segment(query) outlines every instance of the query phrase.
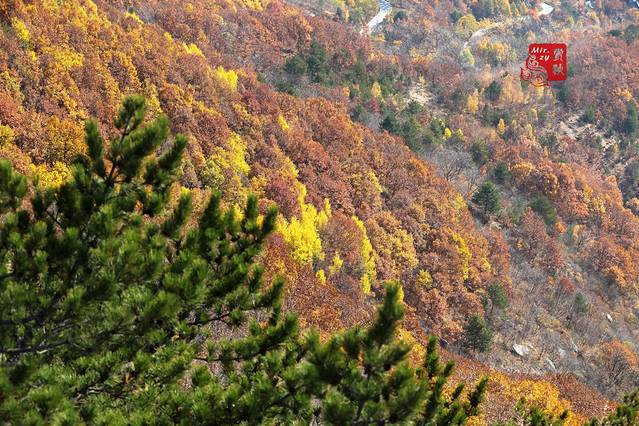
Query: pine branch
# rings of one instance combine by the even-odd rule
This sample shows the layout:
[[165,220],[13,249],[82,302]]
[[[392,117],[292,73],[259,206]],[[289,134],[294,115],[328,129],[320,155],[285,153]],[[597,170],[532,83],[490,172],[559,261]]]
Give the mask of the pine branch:
[[23,354],[45,352],[58,347],[65,345],[69,343],[68,341],[62,341],[55,343],[33,347],[20,348],[16,348],[8,349],[0,348],[0,353],[6,354],[12,356]]

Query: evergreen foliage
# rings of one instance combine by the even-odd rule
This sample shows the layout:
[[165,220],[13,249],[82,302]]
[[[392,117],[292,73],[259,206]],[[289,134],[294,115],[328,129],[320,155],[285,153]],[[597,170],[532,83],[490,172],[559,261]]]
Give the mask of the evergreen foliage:
[[389,113],[384,119],[381,124],[381,127],[389,132],[394,134],[398,134],[399,133],[401,129],[400,124],[396,117],[393,113]]
[[498,162],[492,171],[492,175],[493,179],[496,183],[503,184],[507,183],[511,179],[511,174],[508,167],[508,164],[504,162]]
[[390,282],[386,287],[387,294],[383,305],[379,308],[375,322],[367,329],[357,327],[333,336],[325,343],[320,343],[317,333],[310,334],[309,342],[309,375],[319,380],[319,398],[324,401],[320,411],[322,422],[326,424],[402,424],[411,421],[419,425],[462,425],[468,417],[478,413],[478,407],[483,399],[487,383],[487,378],[482,379],[467,397],[463,398],[464,384],[459,384],[449,396],[444,396],[444,387],[453,369],[453,361],[441,365],[436,349],[436,341],[432,337],[428,344],[423,367],[415,371],[406,360],[411,347],[395,338],[395,332],[403,316],[403,309],[399,301],[400,285]]
[[534,212],[540,215],[544,220],[547,225],[554,225],[557,221],[557,213],[555,208],[552,202],[545,196],[542,195],[535,198],[530,204],[530,206]]
[[489,148],[487,144],[483,142],[476,142],[472,145],[470,150],[473,160],[477,166],[481,166],[485,165],[489,161],[491,153]]
[[288,73],[294,75],[303,75],[307,73],[308,69],[308,65],[303,56],[298,54],[293,56],[287,60],[284,66],[284,70]]
[[393,18],[393,22],[396,22],[408,19],[407,13],[403,10],[399,10],[401,11],[396,12]]
[[508,305],[508,299],[505,288],[499,283],[496,282],[489,285],[487,289],[487,294],[490,301],[491,309],[490,308],[491,315],[495,306],[499,309],[505,309]]
[[497,213],[500,211],[501,207],[499,192],[493,183],[489,182],[484,182],[477,192],[474,195],[472,200],[480,207],[485,215]]
[[584,295],[580,292],[577,292],[575,296],[575,307],[578,313],[584,313],[588,312],[589,308],[589,305]]
[[[0,371],[0,417],[11,423],[120,423],[193,422],[212,421],[220,423],[254,420],[258,418],[286,418],[291,412],[304,412],[309,399],[286,392],[294,378],[287,372],[296,361],[289,349],[297,326],[294,316],[281,314],[282,282],[262,288],[261,269],[253,261],[275,224],[275,209],[260,218],[255,198],[250,198],[240,218],[220,207],[220,195],[213,195],[194,227],[187,227],[191,222],[191,195],[184,191],[175,203],[170,196],[187,140],[178,135],[161,155],[154,155],[168,138],[168,124],[165,116],[144,124],[145,101],[136,96],[125,99],[114,124],[119,133],[107,150],[95,122],[86,124],[87,155],[78,157],[72,165],[73,179],[57,188],[27,192],[27,182],[5,162],[0,163],[0,349],[2,360]],[[195,358],[220,365],[220,373],[214,376],[205,366],[194,366]],[[259,310],[263,321],[246,319]],[[181,382],[188,374],[191,393]],[[221,332],[235,338],[220,338]]]
[[490,350],[492,344],[493,332],[483,318],[477,315],[472,315],[469,319],[464,329],[465,346],[470,349],[481,352],[486,352]]
[[639,116],[637,111],[637,107],[632,103],[628,103],[627,108],[627,114],[626,118],[623,123],[622,129],[626,134],[631,135],[635,133],[639,127]]
[[498,101],[502,93],[502,85],[498,81],[494,81],[490,83],[490,84],[486,89],[485,93],[489,100],[493,101],[494,102]]
[[514,426],[518,425],[529,426],[562,426],[567,418],[568,416],[568,411],[563,411],[559,416],[542,411],[540,408],[534,406],[530,408],[525,399],[521,399],[518,403],[516,408],[517,414],[515,418],[499,424],[501,426]]
[[325,79],[326,69],[328,62],[328,55],[325,47],[320,43],[314,40],[311,43],[309,52],[306,60],[309,73],[313,77],[314,81],[319,82],[323,81]]
[[595,123],[596,119],[596,111],[595,107],[591,105],[585,110],[581,118],[581,121],[585,123]]
[[[636,425],[639,420],[639,390],[625,396],[623,402],[616,407],[615,411],[603,418],[593,418],[583,424],[586,426],[625,426]],[[527,406],[526,401],[522,399],[517,406],[518,417],[500,424],[503,426],[512,426],[516,425],[535,426],[561,426],[565,424],[569,414],[566,410],[558,416],[543,411],[537,407],[531,407]]]
[[639,25],[635,24],[630,24],[623,32],[623,37],[626,42],[626,43],[630,44],[632,43],[639,38]]
[[556,148],[559,142],[559,141],[555,133],[547,133],[540,138],[540,144],[544,147],[548,148],[550,150]]
[[585,426],[615,426],[636,425],[639,421],[639,391],[635,391],[632,393],[625,396],[622,404],[618,405],[615,411],[608,416],[601,419],[591,419]]

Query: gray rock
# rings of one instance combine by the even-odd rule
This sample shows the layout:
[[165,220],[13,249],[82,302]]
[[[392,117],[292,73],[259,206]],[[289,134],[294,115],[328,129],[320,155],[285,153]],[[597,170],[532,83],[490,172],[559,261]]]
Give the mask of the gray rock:
[[566,351],[564,349],[560,348],[558,348],[558,353],[560,358],[563,359],[566,357]]
[[547,358],[546,357],[546,361],[547,363],[550,367],[552,371],[556,371],[556,369],[555,365],[552,361],[551,359]]
[[530,354],[530,350],[528,346],[524,345],[516,344],[514,344],[512,348],[515,354],[521,357],[525,357],[529,355]]

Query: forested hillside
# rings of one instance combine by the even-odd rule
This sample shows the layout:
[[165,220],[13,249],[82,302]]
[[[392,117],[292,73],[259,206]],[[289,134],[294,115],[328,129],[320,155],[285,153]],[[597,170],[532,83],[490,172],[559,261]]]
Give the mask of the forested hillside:
[[[185,134],[184,157],[175,173],[178,183],[165,197],[176,202],[181,191],[189,191],[195,218],[206,212],[211,193],[220,190],[220,206],[241,215],[252,195],[256,195],[256,216],[276,206],[279,213],[257,259],[264,267],[264,281],[283,278],[284,310],[299,316],[300,329],[318,328],[322,341],[344,328],[374,323],[375,307],[383,302],[387,281],[401,281],[397,296],[407,315],[395,334],[413,345],[410,359],[417,364],[430,353],[428,335],[439,337],[444,358],[458,361],[452,379],[475,384],[486,374],[489,380],[482,411],[466,410],[475,425],[512,419],[519,399],[557,417],[566,409],[568,425],[611,412],[624,393],[639,387],[639,280],[638,117],[639,10],[624,2],[555,1],[549,14],[536,1],[402,1],[370,35],[364,24],[378,11],[376,2],[217,0],[170,1],[102,0],[6,0],[0,7],[0,155],[33,183],[32,191],[56,190],[74,180],[72,161],[78,155],[92,155],[85,143],[85,121],[94,117],[109,148],[119,139],[113,121],[125,96],[138,94],[146,98],[146,124],[166,115],[171,134]],[[520,81],[519,68],[525,61],[529,42],[558,41],[569,44],[567,81],[539,89]],[[169,136],[156,149],[165,153],[176,140]]]

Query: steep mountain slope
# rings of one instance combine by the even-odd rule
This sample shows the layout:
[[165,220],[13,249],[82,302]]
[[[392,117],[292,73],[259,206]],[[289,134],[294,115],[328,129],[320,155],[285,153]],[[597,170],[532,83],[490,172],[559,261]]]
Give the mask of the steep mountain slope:
[[[457,353],[468,316],[493,314],[485,301],[487,287],[497,281],[511,296],[516,322],[495,318],[499,336],[495,358],[478,355],[483,362],[502,368],[512,363],[511,337],[531,338],[531,321],[542,325],[549,300],[527,318],[535,299],[553,299],[561,277],[571,278],[586,293],[600,278],[577,280],[575,271],[563,272],[564,265],[594,267],[613,280],[613,288],[634,294],[637,219],[624,207],[621,193],[601,175],[575,161],[562,162],[525,134],[527,107],[516,79],[507,79],[513,90],[493,103],[481,100],[488,112],[517,103],[518,123],[507,120],[513,136],[503,137],[495,122],[483,121],[478,112],[466,114],[467,99],[455,92],[474,94],[462,81],[468,74],[453,55],[428,56],[426,44],[415,50],[389,43],[374,45],[355,28],[324,17],[316,17],[281,2],[191,1],[15,1],[0,11],[0,156],[11,159],[17,169],[38,178],[41,185],[57,185],[70,174],[66,164],[81,146],[83,119],[94,115],[101,123],[109,122],[122,95],[141,92],[151,101],[151,116],[166,112],[176,132],[189,134],[188,157],[181,181],[201,201],[210,187],[220,187],[228,205],[241,204],[249,192],[258,194],[262,210],[276,203],[282,213],[277,234],[270,240],[264,259],[269,275],[284,275],[288,283],[288,307],[300,313],[304,324],[329,331],[369,320],[383,280],[400,279],[404,284],[404,299],[410,310],[405,326],[417,343],[424,343],[426,334],[438,333]],[[547,235],[543,219],[522,210],[514,220],[505,215],[486,225],[472,217],[467,179],[447,179],[444,169],[450,162],[428,146],[411,152],[403,139],[375,130],[388,111],[404,111],[403,98],[418,81],[443,100],[417,113],[426,128],[441,111],[450,111],[441,130],[455,153],[469,151],[480,134],[495,154],[490,166],[503,160],[512,176],[512,185],[502,187],[507,212],[521,210],[533,196],[544,195],[553,202],[560,218]],[[606,402],[567,376],[513,377],[492,371],[491,408],[483,420],[501,419],[518,398],[534,392],[533,401],[558,414],[565,407],[575,408],[574,422],[607,409]],[[295,77],[300,97],[276,91],[290,76],[282,70],[292,56],[325,57],[322,74]],[[432,25],[419,34],[425,44],[434,43],[427,35],[452,38],[444,11],[427,8],[409,18]],[[462,363],[458,375],[472,381],[488,368],[450,353]],[[567,229],[578,225],[594,236],[582,245],[563,244]],[[360,68],[376,81],[355,82]],[[386,28],[389,34],[403,31],[400,24]],[[483,165],[474,186],[490,168]],[[535,273],[523,277],[528,264]],[[550,318],[560,317],[559,309],[551,311]],[[352,121],[354,115],[370,127]],[[606,264],[591,262],[591,254]],[[566,362],[565,372],[577,371]],[[541,351],[537,365],[546,363]],[[563,325],[551,333],[559,335]]]
[[[554,12],[543,16],[534,2],[442,2],[426,7],[406,1],[400,4],[403,19],[387,20],[380,29],[379,47],[389,54],[410,58],[421,79],[405,94],[427,106],[425,113],[415,113],[414,106],[389,98],[390,114],[398,117],[399,125],[384,127],[402,136],[411,147],[429,161],[473,204],[473,190],[484,181],[495,182],[502,210],[488,217],[478,208],[476,217],[493,229],[500,228],[512,256],[513,295],[508,313],[494,321],[500,343],[486,361],[512,371],[570,371],[611,396],[636,387],[637,349],[637,270],[635,265],[638,225],[635,195],[637,124],[636,102],[638,92],[635,62],[639,52],[636,29],[639,16],[636,9],[621,2],[552,2]],[[552,87],[536,88],[518,80],[519,68],[524,65],[528,42],[559,41],[568,43],[568,80]],[[532,355],[523,358],[511,353],[513,343],[520,343],[532,350]],[[461,130],[460,136],[446,137],[436,131],[442,125]],[[617,374],[614,365],[623,365],[632,374]]]
[[[291,250],[292,257],[321,277],[314,286],[324,279],[354,296],[375,287],[380,280],[401,278],[412,283],[418,275],[440,283],[437,289],[415,287],[414,291],[426,300],[419,304],[422,309],[430,298],[442,312],[430,316],[454,334],[465,315],[452,310],[448,316],[447,305],[472,310],[482,309],[476,291],[502,272],[493,268],[487,240],[477,231],[463,202],[432,168],[415,157],[399,140],[353,124],[340,106],[321,99],[300,100],[275,92],[257,81],[254,75],[222,65],[222,51],[210,60],[202,53],[211,50],[214,43],[179,41],[156,24],[144,24],[138,15],[102,5],[117,18],[111,21],[94,5],[88,2],[84,7],[46,2],[19,8],[11,17],[12,26],[3,34],[4,86],[2,121],[8,137],[2,148],[24,170],[42,174],[43,183],[65,177],[65,164],[80,144],[57,144],[60,140],[81,136],[81,120],[92,115],[105,122],[113,113],[114,102],[124,93],[142,91],[150,97],[156,113],[167,112],[177,132],[190,134],[189,162],[182,175],[186,187],[206,189],[207,184],[220,184],[228,201],[239,202],[251,191],[260,194],[265,204],[275,200],[284,215],[281,234]],[[50,141],[44,147],[39,141]]]

